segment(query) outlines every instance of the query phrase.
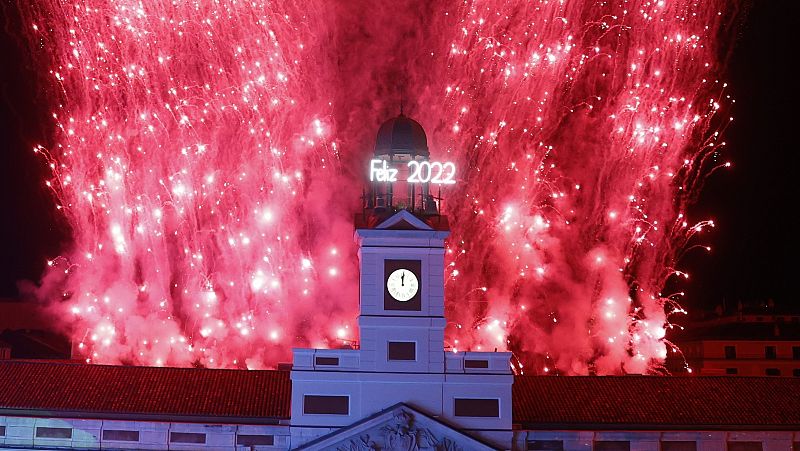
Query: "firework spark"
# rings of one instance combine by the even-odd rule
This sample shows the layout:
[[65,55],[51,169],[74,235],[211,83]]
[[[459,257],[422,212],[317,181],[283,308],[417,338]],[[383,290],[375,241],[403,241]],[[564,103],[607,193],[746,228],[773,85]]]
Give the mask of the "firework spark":
[[691,223],[685,213],[709,172],[726,164],[720,156],[721,109],[730,104],[721,81],[720,37],[731,30],[724,2],[658,1],[624,2],[616,6],[600,2],[408,2],[390,7],[369,2],[163,2],[43,0],[19,6],[30,27],[28,35],[53,93],[54,145],[35,149],[52,165],[53,177],[48,181],[72,230],[72,244],[49,268],[38,294],[51,302],[89,362],[264,368],[289,358],[289,346],[335,347],[356,340],[357,270],[351,220],[365,176],[364,167],[378,123],[396,113],[401,95],[412,101],[408,111],[428,129],[434,156],[458,161],[463,179],[446,193],[444,208],[454,227],[447,258],[448,341],[452,350],[511,348],[537,372],[588,373],[642,372],[658,368],[668,349],[665,337],[669,313],[682,312],[675,299],[660,293],[669,278],[681,275],[678,259],[693,237],[714,222]]

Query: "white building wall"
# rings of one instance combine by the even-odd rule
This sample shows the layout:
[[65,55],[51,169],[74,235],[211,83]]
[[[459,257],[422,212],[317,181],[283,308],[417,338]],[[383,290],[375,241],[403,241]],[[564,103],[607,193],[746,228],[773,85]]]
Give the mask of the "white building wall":
[[292,430],[291,441],[291,450],[305,444],[318,438],[336,431],[338,428],[327,428],[305,427],[296,427],[294,426],[290,429]]
[[[216,424],[196,423],[164,422],[75,419],[0,416],[0,426],[5,426],[5,434],[0,436],[0,449],[84,449],[181,450],[225,451],[238,450],[287,450],[290,446],[290,431],[288,426]],[[274,439],[273,446],[236,446],[236,434],[257,435],[272,435]],[[205,443],[174,443],[169,441],[171,432],[204,433],[206,438]],[[139,441],[102,440],[104,430],[139,431]],[[50,438],[36,437],[36,427],[65,428],[71,429],[71,438]]]
[[512,450],[527,450],[527,444],[532,441],[539,440],[555,440],[563,442],[564,451],[592,451],[594,441],[629,441],[631,451],[660,451],[662,441],[696,441],[697,451],[727,451],[729,442],[743,441],[761,443],[763,451],[793,451],[793,443],[800,443],[800,430],[796,431],[592,431],[520,430],[514,432]]
[[[247,425],[78,419],[47,418],[0,416],[0,426],[5,426],[5,435],[0,435],[0,449],[130,449],[145,450],[186,449],[210,451],[215,450],[239,451],[246,450],[285,450],[292,449],[319,437],[333,432],[339,428],[292,427],[292,443],[288,425]],[[800,443],[800,430],[796,431],[575,431],[553,430],[475,431],[465,427],[463,431],[497,445],[502,449],[527,450],[527,442],[535,440],[563,440],[564,451],[592,451],[594,442],[602,440],[629,441],[631,451],[660,451],[662,441],[696,441],[698,451],[727,451],[729,442],[741,441],[761,443],[763,451],[793,451],[793,443]],[[236,446],[236,434],[257,435],[273,435],[275,441],[273,446]],[[139,430],[140,442],[105,441],[101,439],[103,430]],[[181,444],[169,443],[170,432],[193,432],[206,434],[206,444]],[[71,428],[72,439],[52,439],[35,437],[35,427]]]

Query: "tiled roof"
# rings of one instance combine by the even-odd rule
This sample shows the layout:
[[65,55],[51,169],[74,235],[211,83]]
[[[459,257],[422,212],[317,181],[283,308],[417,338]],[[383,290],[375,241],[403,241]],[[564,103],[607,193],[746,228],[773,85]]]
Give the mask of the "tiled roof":
[[513,389],[513,421],[526,429],[638,429],[660,430],[757,429],[763,430],[800,429],[800,378],[758,377],[664,377],[652,376],[579,377],[520,376],[515,378]]
[[[290,418],[291,383],[288,371],[258,371],[90,365],[71,363],[16,361],[0,361],[0,414],[66,417],[116,418],[244,423],[273,423]],[[713,429],[800,430],[800,378],[734,377],[667,377],[645,376],[586,377],[517,376],[513,386],[513,422],[523,429],[596,430],[708,430]]]
[[38,411],[47,411],[63,415],[102,417],[195,417],[208,421],[212,419],[237,418],[248,422],[269,423],[290,417],[291,384],[288,371],[260,371],[114,366],[22,361],[0,361],[0,411],[13,412],[18,410],[32,414]]

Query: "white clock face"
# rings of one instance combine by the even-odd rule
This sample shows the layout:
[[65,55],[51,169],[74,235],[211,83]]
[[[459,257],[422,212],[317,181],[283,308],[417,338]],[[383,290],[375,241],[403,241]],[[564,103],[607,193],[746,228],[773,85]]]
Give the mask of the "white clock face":
[[419,287],[419,283],[415,274],[409,270],[405,269],[397,269],[390,274],[386,283],[389,294],[396,300],[402,302],[408,301],[414,297],[418,291]]

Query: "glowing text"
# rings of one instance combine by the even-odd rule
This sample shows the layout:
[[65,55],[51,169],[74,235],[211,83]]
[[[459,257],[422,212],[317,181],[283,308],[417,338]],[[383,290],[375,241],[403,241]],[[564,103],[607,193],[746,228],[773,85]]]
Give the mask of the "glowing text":
[[[410,183],[454,184],[456,183],[454,179],[456,170],[455,164],[451,162],[427,162],[409,161],[407,164],[409,171],[409,175],[406,181]],[[386,161],[378,159],[373,159],[370,163],[370,181],[387,182],[397,182],[398,170],[390,167]]]

